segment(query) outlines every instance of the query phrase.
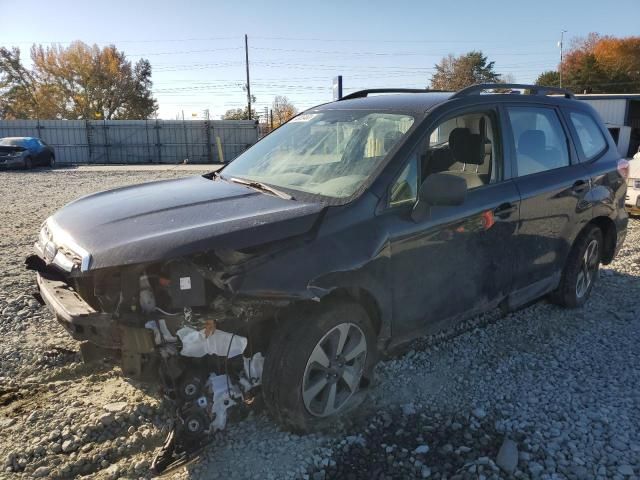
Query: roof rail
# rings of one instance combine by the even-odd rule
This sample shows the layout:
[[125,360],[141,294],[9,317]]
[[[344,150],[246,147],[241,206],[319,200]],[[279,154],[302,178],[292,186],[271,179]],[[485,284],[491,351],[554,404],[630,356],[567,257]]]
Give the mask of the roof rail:
[[370,94],[379,93],[422,93],[439,92],[443,92],[442,90],[422,89],[395,88],[394,88],[379,88],[375,89],[367,89],[354,92],[342,97],[339,101],[344,100],[360,98],[366,97]]
[[551,93],[564,95],[565,98],[574,99],[575,97],[573,93],[567,89],[555,87],[524,84],[517,84],[507,83],[503,84],[497,83],[485,83],[481,84],[477,84],[461,89],[452,96],[451,99],[458,98],[480,93],[486,90],[503,89],[524,89],[529,91],[531,95],[547,95]]

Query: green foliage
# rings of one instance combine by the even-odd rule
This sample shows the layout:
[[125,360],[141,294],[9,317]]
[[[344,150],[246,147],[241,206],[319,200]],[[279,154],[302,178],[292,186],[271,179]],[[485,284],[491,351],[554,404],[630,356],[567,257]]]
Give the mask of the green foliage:
[[479,83],[499,83],[501,75],[494,71],[494,61],[488,62],[488,58],[483,55],[481,51],[471,51],[469,53],[456,57],[451,54],[443,58],[439,63],[435,65],[436,72],[431,79],[431,88],[440,90],[451,91],[456,91],[471,85]]
[[157,104],[151,93],[151,66],[147,59],[141,59],[134,65],[113,45],[100,48],[96,45],[90,46],[81,42],[75,42],[66,47],[58,46],[46,47],[34,45],[31,50],[32,69],[28,70],[21,61],[19,49],[0,48],[0,117],[5,118],[82,119],[144,119],[153,116],[157,109]]
[[[251,95],[252,108],[251,109],[251,115],[249,115],[248,110],[248,106],[243,108],[229,109],[225,113],[221,118],[224,120],[244,120],[251,119],[259,121],[260,117],[258,113],[255,108],[256,98],[254,95]],[[246,84],[243,88],[243,91],[247,91]]]
[[247,107],[243,108],[245,109],[240,108],[227,110],[222,117],[223,120],[246,120],[248,117]]
[[560,87],[560,79],[559,72],[550,70],[542,73],[538,77],[535,82],[536,85],[545,86]]

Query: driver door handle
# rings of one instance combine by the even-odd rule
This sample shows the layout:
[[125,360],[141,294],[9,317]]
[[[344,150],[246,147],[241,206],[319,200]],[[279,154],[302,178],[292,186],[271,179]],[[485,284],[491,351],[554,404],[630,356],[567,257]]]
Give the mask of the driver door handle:
[[591,185],[590,184],[590,180],[586,180],[580,179],[582,180],[577,180],[573,185],[571,190],[575,193],[581,193],[589,189]]
[[503,203],[494,209],[493,212],[495,216],[503,219],[508,217],[518,209],[517,205],[510,203]]

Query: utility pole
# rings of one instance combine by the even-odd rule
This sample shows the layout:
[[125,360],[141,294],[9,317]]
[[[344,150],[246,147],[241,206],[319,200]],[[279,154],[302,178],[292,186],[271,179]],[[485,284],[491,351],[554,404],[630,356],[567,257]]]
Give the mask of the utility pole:
[[562,88],[563,66],[563,37],[567,30],[562,30],[561,33],[561,38],[559,43],[560,51],[560,58],[559,77],[559,84],[560,88]]
[[244,37],[245,41],[245,51],[246,73],[246,82],[247,94],[248,116],[249,121],[252,118],[251,103],[250,77],[249,72],[249,67],[248,44],[248,37],[246,33]]
[[343,95],[343,79],[342,75],[337,75],[339,76],[334,77],[332,86],[333,96],[333,100],[336,101],[341,99]]

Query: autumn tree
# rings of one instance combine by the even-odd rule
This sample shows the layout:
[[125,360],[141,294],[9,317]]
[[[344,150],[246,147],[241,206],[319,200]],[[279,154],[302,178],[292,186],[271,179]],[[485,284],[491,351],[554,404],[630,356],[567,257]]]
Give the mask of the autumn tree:
[[563,75],[563,86],[571,89],[576,92],[601,93],[622,93],[637,92],[640,88],[640,36],[619,38],[608,36],[601,36],[596,33],[591,33],[587,37],[574,39],[571,47],[565,56],[561,66]]
[[452,91],[456,91],[471,85],[479,83],[496,83],[500,81],[500,75],[494,71],[494,61],[489,62],[487,57],[483,55],[481,51],[473,51],[456,57],[451,54],[443,58],[439,63],[435,65],[436,73],[432,76],[430,88],[439,90]]
[[289,100],[286,96],[276,96],[273,101],[272,105],[273,125],[275,127],[277,127],[288,121],[290,119],[297,114],[297,109]]
[[112,45],[101,48],[96,45],[90,46],[81,42],[74,42],[67,47],[58,46],[46,47],[34,45],[31,50],[32,69],[27,69],[21,62],[19,49],[0,48],[0,115],[5,118],[116,119],[143,119],[152,116],[157,111],[157,104],[151,93],[151,66],[147,59],[141,59],[134,65],[127,59],[125,54]]

